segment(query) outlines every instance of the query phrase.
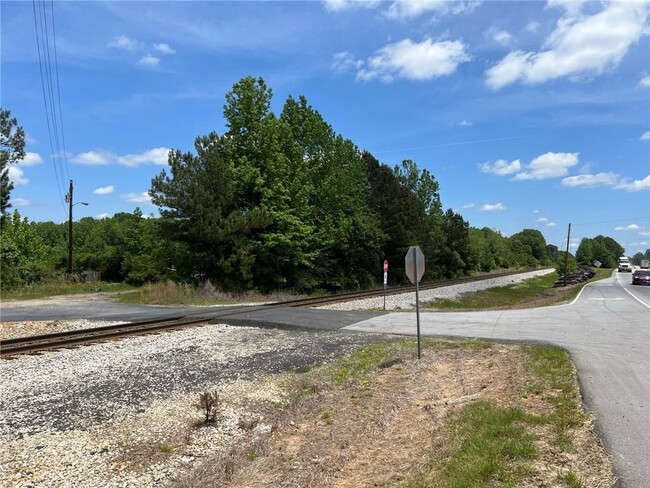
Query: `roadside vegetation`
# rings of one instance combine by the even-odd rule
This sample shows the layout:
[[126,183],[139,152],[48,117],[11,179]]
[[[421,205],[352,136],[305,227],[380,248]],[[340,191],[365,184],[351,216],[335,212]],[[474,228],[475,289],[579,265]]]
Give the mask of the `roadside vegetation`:
[[[145,216],[139,208],[100,219],[85,217],[74,223],[73,262],[68,264],[68,222],[31,222],[10,206],[12,186],[6,177],[9,165],[24,159],[24,136],[11,139],[10,149],[2,149],[3,190],[1,199],[0,284],[1,294],[27,286],[59,280],[77,281],[86,272],[98,273],[103,281],[139,285],[169,282],[196,287],[209,280],[217,289],[230,293],[257,292],[265,294],[278,291],[301,294],[366,289],[381,284],[383,260],[389,261],[389,285],[405,284],[404,257],[410,245],[417,243],[426,257],[426,281],[505,269],[533,268],[564,263],[564,252],[546,241],[540,230],[527,228],[506,237],[494,228],[472,228],[460,213],[444,207],[435,175],[412,160],[382,162],[336,131],[302,95],[287,97],[277,114],[271,110],[273,93],[262,78],[244,77],[225,95],[223,135],[211,132],[186,142],[186,148],[170,150],[167,167],[152,179],[148,194],[159,211]],[[585,238],[568,262],[590,265],[596,260],[612,268],[625,249],[610,237]],[[23,134],[23,130],[5,109],[0,112],[3,133]]]
[[538,307],[553,305],[572,301],[587,283],[610,277],[614,269],[606,269],[600,268],[596,270],[596,275],[587,282],[565,287],[554,287],[554,282],[560,277],[556,272],[543,276],[530,279],[517,284],[487,289],[461,295],[457,300],[437,300],[424,304],[423,308],[448,311],[461,310],[481,310]]
[[208,482],[225,486],[328,486],[465,487],[469,488],[531,486],[582,487],[611,487],[614,483],[611,464],[593,430],[590,416],[583,411],[574,368],[565,352],[555,348],[492,344],[484,341],[453,341],[424,339],[422,360],[416,359],[416,341],[404,340],[373,345],[309,371],[281,377],[279,384],[285,393],[283,402],[256,405],[258,418],[272,426],[263,433],[248,430],[242,441],[228,448],[228,456],[214,455],[192,471],[178,476],[173,486],[198,487]]
[[53,282],[35,283],[11,290],[2,292],[2,299],[27,300],[45,298],[55,296],[94,293],[119,292],[124,293],[134,290],[137,287],[124,283],[97,282],[87,283],[71,283],[63,281],[51,281]]

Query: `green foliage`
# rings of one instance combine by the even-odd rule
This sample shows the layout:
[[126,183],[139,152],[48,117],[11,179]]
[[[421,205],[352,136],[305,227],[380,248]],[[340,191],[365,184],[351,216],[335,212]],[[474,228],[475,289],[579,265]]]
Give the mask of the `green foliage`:
[[10,111],[0,108],[0,215],[3,222],[5,219],[5,213],[12,206],[9,202],[10,194],[13,189],[13,183],[9,181],[8,172],[8,165],[18,162],[25,158],[25,136],[23,128],[17,125],[17,119],[10,117]]
[[609,268],[613,268],[617,266],[618,258],[624,255],[625,249],[617,242],[613,239],[609,237],[599,235],[592,239],[588,238],[583,238],[576,252],[576,259],[578,263],[593,266],[595,261],[602,262],[602,267]]
[[8,290],[40,281],[48,273],[44,264],[46,261],[47,249],[43,241],[32,226],[30,226],[27,218],[22,218],[16,209],[5,221],[0,238],[0,254],[1,286],[3,290]]
[[544,237],[540,231],[535,229],[524,229],[524,230],[511,236],[509,240],[512,257],[517,266],[533,267],[550,265],[552,263],[548,256],[546,242]]
[[646,260],[650,260],[650,249],[645,249],[647,250],[643,253],[639,252],[635,253],[631,260],[632,264],[639,266],[641,265],[642,261]]

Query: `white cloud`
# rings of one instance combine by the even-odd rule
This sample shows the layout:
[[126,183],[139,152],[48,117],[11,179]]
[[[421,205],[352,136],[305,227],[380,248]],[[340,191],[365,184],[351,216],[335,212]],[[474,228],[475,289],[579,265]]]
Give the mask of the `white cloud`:
[[615,189],[626,190],[624,191],[632,192],[650,189],[650,175],[641,180],[635,180],[630,183],[628,179],[623,179],[613,188]]
[[402,78],[420,81],[429,80],[453,73],[459,64],[470,59],[469,55],[465,53],[465,45],[460,41],[448,41],[434,42],[430,39],[426,39],[420,43],[416,43],[407,38],[399,42],[387,45],[377,51],[375,55],[369,58],[364,67],[359,70],[357,74],[358,79],[366,80],[379,79],[384,82],[390,82],[396,78]]
[[340,12],[360,8],[374,8],[381,2],[378,0],[324,0],[324,5],[327,10],[333,12]]
[[479,209],[482,211],[501,211],[506,209],[508,207],[506,207],[501,203],[497,203],[495,204],[485,204]]
[[96,214],[95,218],[100,220],[102,219],[109,218],[110,216],[110,214],[106,213],[102,213],[97,215]]
[[114,185],[109,185],[104,187],[100,187],[94,190],[93,193],[99,195],[105,195],[113,193],[114,189]]
[[360,69],[364,65],[363,61],[357,59],[348,51],[336,53],[333,57],[332,66],[336,71],[352,71]]
[[71,159],[72,162],[85,165],[89,165],[93,166],[110,164],[108,163],[116,157],[110,153],[106,151],[100,150],[95,151],[90,151],[78,154]]
[[10,181],[15,185],[26,185],[30,180],[24,176],[23,170],[19,167],[15,165],[9,165],[8,170],[8,176]]
[[168,161],[168,154],[171,149],[164,147],[157,147],[142,152],[123,155],[117,155],[111,152],[102,150],[98,150],[81,153],[73,157],[71,161],[79,164],[90,165],[106,165],[112,163],[116,163],[130,167],[135,167],[144,164],[166,165]]
[[490,27],[485,33],[485,36],[504,46],[508,45],[512,40],[512,35],[506,31],[498,29],[494,27]]
[[25,133],[25,141],[26,145],[34,145],[38,143],[38,140],[29,133]]
[[120,164],[131,167],[149,163],[159,165],[166,165],[168,162],[168,155],[171,149],[164,147],[158,147],[140,153],[128,154],[123,156],[119,156],[117,159]]
[[539,214],[540,212],[540,211],[536,209],[534,210],[533,211],[534,214]]
[[639,81],[638,86],[641,87],[646,88],[650,88],[650,75],[644,77]]
[[176,52],[172,47],[165,43],[154,43],[153,46],[155,50],[163,54],[170,54],[168,55],[176,54]]
[[636,231],[640,229],[641,228],[637,225],[635,224],[631,224],[627,226],[618,226],[613,230],[620,231]]
[[648,131],[641,135],[640,140],[650,140],[650,131]]
[[632,246],[647,246],[649,243],[649,241],[640,241],[638,242],[633,242],[629,245]]
[[602,172],[597,174],[582,174],[580,175],[567,177],[562,180],[562,186],[571,187],[584,187],[607,186],[615,186],[619,181],[619,175],[611,172]]
[[525,30],[529,32],[537,32],[537,31],[541,25],[540,22],[535,21],[531,21],[526,25]]
[[486,72],[486,83],[491,89],[496,90],[518,81],[528,84],[538,84],[550,80],[568,76],[574,79],[579,75],[597,75],[617,66],[628,51],[631,45],[639,40],[645,34],[645,25],[648,14],[648,4],[644,2],[610,2],[599,13],[589,16],[580,15],[578,2],[561,2],[567,11],[558,21],[555,31],[546,40],[540,52],[513,51]]
[[131,39],[126,36],[118,36],[111,41],[108,45],[110,47],[121,49],[129,51],[135,51],[138,47],[138,43]]
[[641,236],[650,236],[650,231],[640,231],[642,232],[637,233]]
[[548,222],[548,218],[544,217],[542,217],[537,219],[534,221],[540,223]]
[[38,153],[32,152],[26,152],[24,159],[19,162],[18,165],[25,167],[32,166],[40,164],[43,164],[43,158]]
[[138,65],[143,66],[150,68],[154,68],[158,66],[160,62],[160,58],[151,55],[149,54],[145,54],[137,63]]
[[545,225],[548,227],[554,227],[558,225],[554,222],[549,222]]
[[470,203],[462,206],[463,209],[467,209],[475,207],[475,204],[474,203]]
[[527,165],[526,170],[515,175],[514,180],[538,180],[563,176],[567,174],[569,168],[578,164],[578,153],[557,153],[549,152],[534,159]]
[[27,199],[21,198],[13,198],[9,200],[11,201],[10,202],[13,207],[23,207],[31,205],[31,201]]
[[147,191],[140,193],[130,193],[122,195],[122,197],[125,201],[133,203],[144,203],[151,204],[151,198]]
[[481,1],[475,0],[461,0],[457,1],[437,0],[395,0],[384,13],[387,18],[395,20],[407,20],[415,18],[425,13],[446,14],[459,14],[468,12],[480,5]]
[[505,160],[501,159],[492,164],[488,163],[484,163],[480,165],[481,172],[495,174],[501,176],[507,175],[519,172],[521,169],[521,164],[520,160],[515,160],[509,163]]

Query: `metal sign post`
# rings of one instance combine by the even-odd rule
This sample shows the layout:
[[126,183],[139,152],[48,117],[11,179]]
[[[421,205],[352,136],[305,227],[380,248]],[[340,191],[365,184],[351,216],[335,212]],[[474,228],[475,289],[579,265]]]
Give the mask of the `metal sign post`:
[[383,280],[384,288],[384,304],[383,308],[385,312],[386,309],[386,298],[387,282],[388,262],[387,260],[384,260],[383,268],[384,272],[384,282]]
[[423,275],[425,270],[425,261],[424,256],[419,246],[411,246],[405,258],[405,265],[406,273],[411,282],[415,283],[416,293],[416,311],[417,333],[418,359],[421,359],[421,340],[420,327],[419,304],[419,282]]

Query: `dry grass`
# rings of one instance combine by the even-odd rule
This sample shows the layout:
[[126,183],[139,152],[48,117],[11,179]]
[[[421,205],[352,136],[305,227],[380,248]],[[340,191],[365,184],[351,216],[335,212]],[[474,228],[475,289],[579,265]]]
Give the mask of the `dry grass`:
[[[468,406],[489,405],[492,410],[514,409],[540,421],[516,423],[534,443],[534,459],[509,463],[504,469],[510,480],[491,479],[489,486],[576,486],[579,481],[590,487],[611,487],[614,483],[610,462],[593,431],[590,417],[583,415],[567,429],[568,444],[558,445],[557,432],[550,418],[555,411],[554,394],[545,378],[532,371],[529,354],[517,345],[499,345],[476,347],[461,343],[453,347],[434,343],[425,348],[422,360],[417,361],[414,347],[388,346],[386,356],[374,355],[375,366],[358,375],[348,375],[343,383],[334,380],[341,363],[290,378],[287,387],[295,393],[285,405],[258,405],[259,416],[272,425],[271,432],[256,436],[251,432],[244,442],[205,460],[196,471],[177,478],[175,487],[274,487],[278,486],[355,488],[360,487],[487,486],[483,484],[452,484],[445,476],[444,467],[453,461],[460,439],[458,419]],[[525,387],[537,383],[536,393]]]
[[196,286],[189,284],[169,281],[147,284],[138,291],[121,295],[118,300],[125,303],[139,303],[153,305],[204,305],[250,303],[261,303],[288,300],[299,297],[289,292],[274,292],[268,295],[264,295],[254,291],[238,292],[226,292],[216,287],[207,279],[203,284]]

